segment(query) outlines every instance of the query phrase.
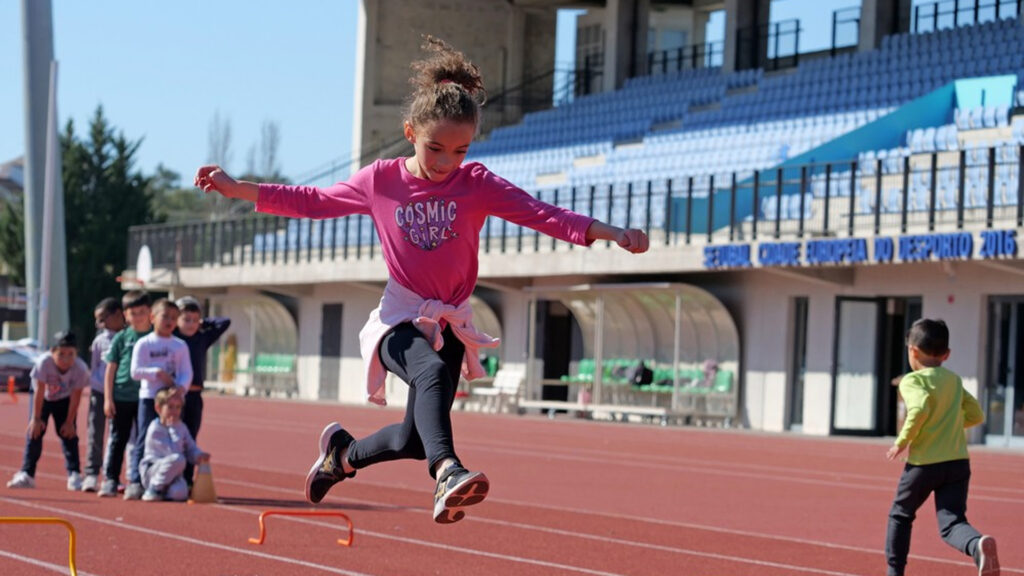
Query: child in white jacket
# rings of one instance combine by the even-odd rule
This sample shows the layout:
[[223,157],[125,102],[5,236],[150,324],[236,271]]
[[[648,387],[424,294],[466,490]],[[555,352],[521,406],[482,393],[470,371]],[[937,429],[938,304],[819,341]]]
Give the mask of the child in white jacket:
[[155,400],[159,418],[151,422],[145,435],[145,455],[140,464],[140,471],[145,491],[142,497],[143,501],[155,501],[162,500],[183,501],[188,498],[189,490],[183,475],[186,463],[196,464],[208,461],[211,456],[199,449],[181,418],[183,404],[182,395],[177,393],[175,387],[169,386],[157,392]]
[[164,298],[154,303],[151,312],[153,331],[136,342],[131,355],[131,377],[140,381],[138,410],[136,420],[139,433],[133,460],[136,465],[129,468],[135,472],[125,492],[125,500],[138,500],[143,494],[143,486],[139,477],[138,466],[145,455],[145,434],[151,422],[158,418],[155,403],[155,394],[165,386],[176,386],[182,399],[192,380],[192,368],[187,345],[181,340],[173,336],[179,314],[179,310],[175,303]]

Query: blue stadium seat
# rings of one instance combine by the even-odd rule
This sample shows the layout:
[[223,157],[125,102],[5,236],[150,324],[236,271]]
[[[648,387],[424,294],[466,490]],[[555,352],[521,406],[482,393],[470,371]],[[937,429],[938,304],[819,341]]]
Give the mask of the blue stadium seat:
[[[705,194],[706,177],[714,173],[721,189],[724,174],[766,169],[860,127],[910,100],[957,78],[988,74],[1016,74],[1024,81],[1024,29],[1015,19],[920,34],[904,33],[884,38],[878,50],[845,54],[804,63],[791,74],[766,77],[761,69],[724,74],[718,69],[696,69],[631,79],[618,91],[581,97],[551,110],[527,114],[519,125],[495,129],[487,140],[473,145],[471,159],[481,160],[514,183],[535,188],[538,174],[564,174],[569,186],[600,186],[654,178],[659,187],[670,178],[677,195],[693,175],[698,194]],[[858,210],[869,209],[875,200],[873,178],[880,158],[884,174],[900,175],[907,155],[960,150],[959,131],[1008,126],[1009,106],[990,106],[954,111],[954,122],[943,126],[924,126],[908,131],[903,148],[862,152],[858,155],[859,173],[867,182],[851,190],[849,173],[833,173],[830,196],[858,195]],[[955,208],[957,169],[941,161],[936,184],[938,208]],[[912,209],[925,209],[930,196],[930,172],[915,158],[909,202]],[[1008,165],[1024,141],[1024,118],[1009,125],[1013,145],[998,149],[997,162]],[[987,194],[987,171],[971,171],[965,186],[973,195],[964,199],[972,205]],[[996,178],[997,196],[1005,202],[1016,172],[999,167]],[[808,189],[811,198],[824,196],[825,182],[821,175],[813,175]],[[793,196],[782,208],[783,218],[799,217],[799,196]],[[987,163],[987,151],[969,148],[969,168]],[[575,166],[577,157],[603,155],[604,163]],[[770,200],[762,198],[761,209],[774,218]],[[883,209],[892,210],[894,200],[883,193]],[[1018,105],[1024,105],[1023,88],[1012,95]],[[733,89],[751,86],[757,90],[728,94]]]

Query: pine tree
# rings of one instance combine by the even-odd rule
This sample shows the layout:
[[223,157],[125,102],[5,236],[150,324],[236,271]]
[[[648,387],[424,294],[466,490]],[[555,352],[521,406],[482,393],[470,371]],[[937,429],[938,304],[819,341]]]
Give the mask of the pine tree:
[[88,343],[94,331],[93,308],[102,298],[110,296],[119,297],[121,290],[116,278],[127,267],[128,261],[126,246],[129,226],[156,222],[149,179],[135,168],[135,155],[142,141],[131,141],[111,126],[99,106],[90,122],[87,139],[79,140],[75,133],[73,122],[69,121],[61,137],[67,250],[68,288],[71,329],[81,336],[78,341]]
[[10,276],[11,284],[17,286],[25,286],[24,222],[23,206],[19,198],[12,198],[1,203],[0,210],[0,258],[7,266],[7,271]]

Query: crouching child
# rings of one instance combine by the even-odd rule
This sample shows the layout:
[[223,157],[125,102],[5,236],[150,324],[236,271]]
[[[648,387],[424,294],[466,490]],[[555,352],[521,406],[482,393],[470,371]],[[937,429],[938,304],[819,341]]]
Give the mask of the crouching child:
[[141,499],[145,501],[157,501],[161,500],[184,501],[189,497],[189,488],[184,476],[186,464],[195,464],[208,461],[211,456],[199,449],[181,418],[183,403],[182,394],[172,385],[158,391],[155,397],[155,402],[158,418],[150,423],[145,436],[145,455],[139,467],[145,491]]

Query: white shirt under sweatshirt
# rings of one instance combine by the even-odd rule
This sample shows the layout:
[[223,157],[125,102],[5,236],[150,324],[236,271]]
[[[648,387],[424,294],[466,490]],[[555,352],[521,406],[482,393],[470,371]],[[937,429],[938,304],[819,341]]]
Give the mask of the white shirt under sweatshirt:
[[187,390],[192,380],[192,368],[187,345],[181,339],[174,337],[161,337],[154,331],[139,340],[133,348],[131,362],[131,377],[141,382],[139,394],[140,399],[152,399],[165,384],[156,377],[161,369],[172,377],[176,386]]

